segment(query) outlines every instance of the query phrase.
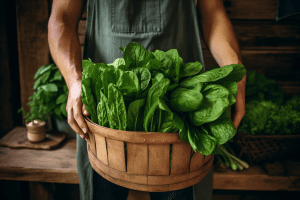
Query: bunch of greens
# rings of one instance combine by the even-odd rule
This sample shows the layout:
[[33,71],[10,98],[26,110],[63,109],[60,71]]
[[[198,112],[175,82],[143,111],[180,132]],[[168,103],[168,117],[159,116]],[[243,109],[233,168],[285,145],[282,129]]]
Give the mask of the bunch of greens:
[[264,75],[257,73],[253,71],[247,71],[246,94],[246,113],[239,126],[239,131],[243,132],[247,134],[256,135],[271,135],[275,134],[279,135],[286,134],[292,134],[296,133],[300,131],[300,96],[293,96],[290,100],[284,97],[283,89],[276,81],[271,79],[267,79]]
[[270,100],[266,101],[266,100],[261,101],[255,100],[246,103],[246,113],[239,127],[239,131],[243,132],[247,134],[256,135],[279,135],[294,134],[300,132],[300,96],[293,96],[292,98],[284,102],[280,106]]
[[194,150],[206,155],[212,154],[217,144],[220,145],[225,143],[235,135],[236,130],[230,117],[230,107],[236,102],[237,84],[247,72],[243,65],[235,64],[209,70],[204,72],[202,64],[198,61],[189,63],[184,63],[177,50],[173,49],[166,51],[157,50],[150,52],[141,45],[132,41],[125,48],[121,46],[120,50],[124,52],[124,58],[117,58],[112,64],[98,63],[94,63],[90,60],[83,60],[82,64],[83,70],[82,74],[81,91],[82,100],[91,117],[92,121],[102,126],[120,130],[135,131],[158,132],[178,132],[181,140],[190,144]]
[[53,64],[48,64],[40,67],[36,73],[34,77],[35,81],[33,89],[34,89],[34,93],[29,97],[29,101],[27,105],[28,105],[31,111],[27,112],[22,108],[19,109],[19,112],[22,112],[26,122],[27,123],[37,119],[44,121],[51,115],[56,119],[63,120],[67,115],[66,111],[66,107],[68,95],[68,89],[59,69]]

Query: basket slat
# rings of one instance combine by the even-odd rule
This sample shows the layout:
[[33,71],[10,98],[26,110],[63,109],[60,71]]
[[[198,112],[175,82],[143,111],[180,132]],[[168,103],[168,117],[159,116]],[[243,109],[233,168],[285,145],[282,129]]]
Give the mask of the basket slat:
[[171,170],[171,175],[184,174],[189,172],[190,156],[191,152],[191,148],[190,144],[186,143],[181,143],[183,144],[173,144],[172,151]]
[[169,175],[170,155],[170,145],[168,144],[164,145],[158,144],[160,145],[154,144],[149,144],[148,148],[149,150],[149,170],[148,175]]
[[212,155],[204,156],[204,163],[206,163],[210,160],[213,155],[211,154]]
[[204,163],[204,159],[205,159],[203,154],[201,154],[198,152],[196,152],[192,157],[190,164],[190,172],[193,172],[201,167]]
[[108,138],[106,138],[107,143],[108,163],[109,166],[114,169],[126,172],[125,157],[124,146],[124,142]]
[[[88,144],[87,149],[90,162],[94,170],[103,177],[109,181],[121,186],[124,187],[136,190],[154,192],[162,192],[182,189],[195,184],[199,182],[208,172],[212,166],[213,162],[213,157],[200,169],[194,172],[188,174],[179,175],[181,180],[174,180],[178,177],[174,176],[167,176],[163,177],[159,176],[148,176],[149,180],[147,182],[147,175],[136,175],[130,174],[116,170],[108,166],[103,163],[98,159],[96,157],[92,152]],[[162,180],[168,185],[157,185],[157,181],[156,185],[147,185],[154,181],[155,184],[155,180]],[[184,177],[185,175],[189,176],[187,181],[179,182],[182,180],[186,180]]]
[[95,157],[95,155],[89,152],[88,151],[89,159],[92,161],[90,162],[93,168],[95,168],[96,167],[98,171],[96,172],[100,171],[106,174],[109,174],[112,178],[119,179],[130,182],[147,185],[147,175],[139,175],[131,174],[124,172],[119,171],[110,167],[106,165]]
[[141,144],[127,143],[127,172],[133,174],[147,175],[148,173],[148,149],[147,144]]
[[95,155],[97,155],[96,148],[96,144],[94,136],[96,134],[91,133],[93,132],[88,131],[89,138],[91,150]]
[[148,176],[148,184],[151,185],[166,185],[175,184],[188,181],[196,178],[206,171],[207,170],[211,168],[213,162],[213,158],[211,156],[211,159],[199,169],[198,169],[193,172],[187,174],[183,174],[174,176]]
[[97,145],[96,148],[96,154],[95,154],[97,158],[103,162],[104,164],[108,165],[107,151],[107,147],[105,139],[106,138],[100,135],[95,134],[95,140]]

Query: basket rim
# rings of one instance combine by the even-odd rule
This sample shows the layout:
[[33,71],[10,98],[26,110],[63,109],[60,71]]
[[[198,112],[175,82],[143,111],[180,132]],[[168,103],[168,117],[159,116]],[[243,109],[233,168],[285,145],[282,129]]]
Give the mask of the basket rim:
[[88,117],[84,116],[83,116],[89,128],[89,131],[95,134],[108,138],[121,141],[133,143],[152,144],[168,144],[183,143],[187,143],[183,141],[179,138],[179,133],[173,133],[151,132],[144,132],[132,131],[128,131],[113,129],[107,127],[101,126],[91,121]]
[[239,135],[243,137],[252,138],[268,138],[273,139],[271,138],[286,139],[291,139],[300,138],[300,133],[295,134],[291,135],[249,135],[243,132],[239,131],[238,131],[236,135],[238,136]]

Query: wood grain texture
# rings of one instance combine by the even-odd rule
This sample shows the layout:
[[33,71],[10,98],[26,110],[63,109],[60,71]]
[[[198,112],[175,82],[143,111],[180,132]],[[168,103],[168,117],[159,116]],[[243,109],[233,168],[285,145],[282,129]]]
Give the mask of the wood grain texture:
[[97,154],[95,154],[97,158],[103,162],[104,164],[108,165],[109,163],[108,164],[108,159],[107,146],[105,137],[98,135],[94,134],[95,139],[96,153]]
[[[115,140],[108,138],[106,138],[107,149],[108,163],[111,168],[121,171],[126,172],[126,168],[124,146],[124,142]],[[97,147],[97,144],[96,145]]]
[[7,147],[0,147],[0,179],[9,180],[32,181],[48,182],[63,183],[78,184],[79,182],[78,177],[76,155],[76,139],[68,139],[63,142],[59,148],[52,150],[19,149],[14,149]]
[[173,144],[172,150],[171,169],[171,175],[175,175],[188,173],[189,171],[191,148],[190,144],[186,143],[184,144]]
[[127,143],[127,172],[131,174],[147,175],[148,173],[148,148],[147,144],[141,144]]
[[116,170],[105,165],[95,157],[89,148],[87,150],[93,169],[103,177],[108,180],[120,186],[136,190],[153,192],[166,191],[174,190],[182,189],[197,183],[207,174],[213,163],[213,158],[202,168],[192,173],[178,176],[166,176],[166,177],[158,175],[159,176],[151,176],[141,175],[135,175],[120,171]]
[[27,134],[28,130],[24,127],[15,127],[15,128],[3,137],[0,141],[0,146],[6,146],[12,148],[19,148],[40,149],[44,149],[48,150],[53,149],[59,147],[60,143],[65,140],[66,136],[64,133],[58,132],[50,132],[46,133],[46,138],[42,142],[34,143],[30,142],[27,137]]
[[205,159],[203,154],[198,153],[200,152],[195,152],[197,153],[194,153],[191,159],[190,164],[190,172],[193,172],[200,168],[204,163],[204,159]]
[[100,126],[97,124],[93,122],[89,119],[89,118],[85,117],[84,118],[88,126],[90,131],[91,131],[95,134],[98,134],[107,138],[108,138],[124,142],[136,143],[149,144],[166,144],[185,143],[179,139],[179,134],[171,133],[147,132],[143,132],[127,131],[112,129],[105,127]]
[[26,111],[30,111],[27,105],[29,96],[33,93],[33,89],[34,81],[33,77],[37,70],[41,66],[49,63],[49,54],[47,27],[49,15],[48,10],[48,0],[18,0],[17,7],[17,28],[18,38],[19,60],[20,77],[21,97],[21,105]]
[[214,170],[213,179],[213,189],[223,189],[227,190],[228,189],[232,190],[233,188],[236,190],[245,190],[268,191],[275,191],[279,190],[294,191],[300,191],[300,186],[299,184],[300,180],[300,176],[270,176],[258,165],[251,165],[248,169],[240,171],[234,171],[230,169],[219,171]]
[[150,144],[149,146],[148,144],[149,156],[149,168],[148,175],[154,175],[158,176],[159,175],[164,176],[169,175],[170,155],[170,145],[168,144],[164,145],[158,144]]

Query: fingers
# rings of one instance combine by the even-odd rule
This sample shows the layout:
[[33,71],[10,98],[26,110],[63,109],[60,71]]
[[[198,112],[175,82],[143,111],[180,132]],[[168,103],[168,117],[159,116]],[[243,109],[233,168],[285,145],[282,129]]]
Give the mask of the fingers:
[[88,134],[86,134],[88,130],[88,128],[81,113],[78,110],[82,111],[81,110],[81,108],[79,109],[77,105],[76,107],[72,107],[67,111],[68,113],[68,122],[71,127],[76,133],[80,135],[81,139],[82,138],[88,139]]
[[82,109],[82,111],[83,115],[88,116],[89,116],[89,114],[85,108],[85,104],[83,104]]

